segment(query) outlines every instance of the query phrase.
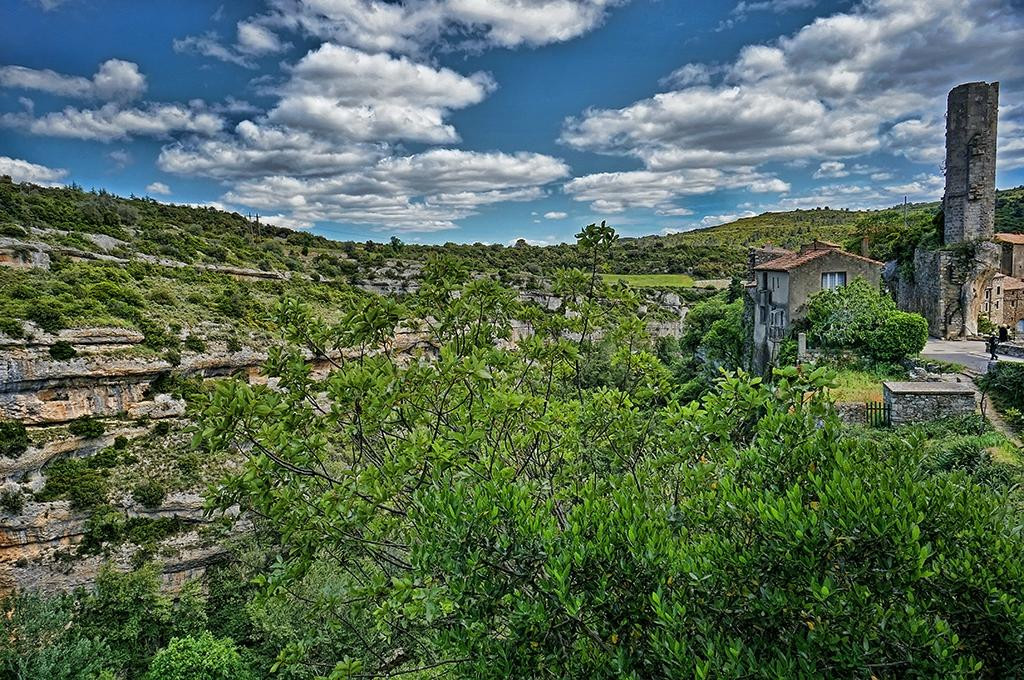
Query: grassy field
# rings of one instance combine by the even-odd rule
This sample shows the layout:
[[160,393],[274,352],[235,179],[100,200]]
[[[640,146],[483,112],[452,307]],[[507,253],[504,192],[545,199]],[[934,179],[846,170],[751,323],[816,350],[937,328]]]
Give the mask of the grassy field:
[[682,274],[603,274],[602,276],[610,283],[624,281],[634,288],[655,287],[671,287],[688,288],[694,286],[694,279],[688,275]]

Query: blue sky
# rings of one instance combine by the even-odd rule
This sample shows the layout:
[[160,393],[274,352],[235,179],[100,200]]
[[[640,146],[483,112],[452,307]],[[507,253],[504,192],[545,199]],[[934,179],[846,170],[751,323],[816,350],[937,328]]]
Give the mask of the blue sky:
[[647,0],[264,0],[248,2],[139,3],[116,0],[7,0],[0,37],[0,172],[38,183],[69,183],[183,203],[212,204],[340,239],[507,243],[521,237],[540,243],[568,240],[585,223],[606,219],[628,236],[700,227],[766,211],[820,206],[862,208],[940,197],[944,109],[946,90],[968,80],[1001,80],[999,187],[1024,184],[1024,7],[1014,0],[746,0],[734,2]]

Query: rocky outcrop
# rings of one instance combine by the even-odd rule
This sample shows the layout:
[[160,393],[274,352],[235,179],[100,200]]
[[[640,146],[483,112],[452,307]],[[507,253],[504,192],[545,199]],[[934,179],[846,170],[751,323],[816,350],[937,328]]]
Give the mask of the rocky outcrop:
[[[65,592],[78,587],[89,587],[95,580],[102,565],[109,563],[120,570],[130,570],[139,547],[131,544],[114,546],[102,554],[92,555],[78,554],[77,547],[86,533],[88,514],[73,512],[66,501],[46,503],[28,503],[20,515],[4,517],[0,525],[0,594],[16,589],[46,592]],[[154,517],[176,517],[188,528],[162,542],[156,561],[160,564],[165,587],[170,590],[178,589],[187,579],[200,575],[211,564],[224,559],[226,552],[223,540],[206,534],[204,527],[207,523],[202,514],[202,498],[195,494],[181,494],[168,500],[158,512],[131,510],[126,514]],[[245,531],[249,525],[239,521],[235,531]]]

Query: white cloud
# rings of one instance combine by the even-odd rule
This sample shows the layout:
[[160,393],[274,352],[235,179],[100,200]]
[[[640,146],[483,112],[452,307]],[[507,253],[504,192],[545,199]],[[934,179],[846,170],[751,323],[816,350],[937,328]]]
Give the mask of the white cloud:
[[164,137],[173,132],[189,132],[209,135],[220,131],[224,121],[218,115],[199,109],[186,107],[179,104],[148,104],[140,108],[122,108],[114,103],[108,103],[98,109],[78,109],[70,107],[35,118],[28,114],[0,114],[0,125],[20,128],[37,135],[104,141],[109,141],[139,136]]
[[188,54],[192,53],[213,58],[247,68],[255,68],[255,64],[249,57],[223,45],[219,35],[213,30],[197,36],[187,36],[183,38],[173,40],[172,46],[175,52]]
[[783,192],[789,190],[789,185],[776,177],[755,172],[749,169],[727,171],[710,168],[697,168],[665,172],[659,171],[634,171],[591,174],[576,178],[566,183],[564,188],[575,200],[591,202],[592,209],[599,213],[610,213],[621,212],[628,208],[643,208],[667,211],[675,209],[672,202],[676,197],[711,193],[720,189],[745,189],[755,192]]
[[660,216],[689,216],[694,214],[693,210],[683,207],[672,207],[670,208],[664,208],[656,210],[655,213]]
[[278,53],[286,49],[287,45],[281,42],[278,36],[266,27],[251,21],[240,21],[237,25],[237,49],[245,54],[258,55]]
[[516,47],[522,45],[534,46],[567,41],[594,29],[603,22],[607,9],[625,0],[426,0],[399,4],[382,0],[272,0],[272,11],[250,20],[267,27],[296,31],[315,37],[373,52],[386,51],[412,54],[424,52],[430,46],[442,43],[470,49],[483,46]]
[[66,169],[56,169],[22,160],[0,155],[0,175],[8,175],[16,182],[26,182],[46,186],[58,184],[68,174]]
[[371,54],[347,47],[328,43],[304,56],[291,70],[291,79],[283,88],[284,96],[267,116],[271,121],[302,129],[341,135],[347,139],[361,141],[402,139],[438,143],[458,140],[454,127],[445,123],[444,118],[449,110],[465,107],[482,101],[496,86],[488,75],[479,72],[468,77],[446,68],[435,68],[414,62],[405,57],[393,57],[384,53]]
[[[918,163],[942,162],[944,94],[958,82],[1001,79],[1003,105],[1017,111],[1024,89],[1024,63],[1018,58],[1024,39],[1024,15],[1007,0],[866,0],[850,10],[818,19],[789,35],[767,44],[748,45],[726,69],[719,85],[696,63],[682,67],[674,89],[617,109],[592,109],[566,121],[561,140],[573,148],[639,159],[645,171],[666,174],[694,170],[757,169],[768,162],[838,162],[878,151],[903,155]],[[1001,120],[999,159],[1001,168],[1024,163],[1024,142],[1008,135]],[[625,183],[605,181],[604,202],[627,205],[640,190]],[[747,3],[744,10],[782,8],[781,3]]]
[[543,218],[551,220],[560,220],[564,219],[568,217],[568,213],[561,211],[551,211],[544,213]]
[[13,65],[0,67],[0,86],[7,88],[37,90],[60,96],[85,99],[97,99],[111,101],[128,101],[138,98],[146,89],[146,78],[139,72],[137,64],[119,59],[109,59],[101,64],[97,72],[90,78],[61,74],[49,69],[42,70]]
[[483,206],[499,202],[534,200],[543,196],[543,186],[566,176],[569,170],[561,160],[539,154],[484,153],[451,149],[437,149],[410,156],[385,158],[368,168],[331,177],[304,177],[272,176],[238,182],[224,197],[225,202],[265,211],[278,210],[292,219],[308,222],[335,221],[361,223],[399,231],[430,231],[454,228],[455,221],[476,213]]
[[757,0],[749,1],[743,0],[732,11],[732,15],[742,16],[751,12],[764,11],[770,11],[776,13],[782,13],[796,9],[800,9],[812,7],[817,4],[817,0]]
[[818,169],[814,172],[813,177],[817,179],[824,178],[840,178],[848,176],[850,173],[846,168],[845,163],[836,161],[825,161],[820,164]]
[[662,85],[679,88],[710,83],[712,76],[721,71],[718,67],[700,63],[688,63],[673,71],[673,72],[658,82]]
[[146,192],[150,194],[166,195],[170,195],[172,192],[170,188],[167,184],[160,182],[153,182],[145,187]]
[[752,217],[757,214],[752,211],[743,211],[743,212],[714,215],[707,215],[703,217],[700,222],[701,227],[710,227],[733,222],[739,219]]
[[107,154],[107,156],[115,165],[119,169],[123,169],[132,163],[133,159],[131,153],[126,149],[115,149]]
[[371,145],[342,144],[305,132],[278,126],[261,125],[245,119],[237,125],[232,136],[227,135],[165,146],[158,157],[158,165],[162,170],[182,175],[199,175],[218,179],[249,178],[273,175],[312,176],[342,173],[374,163],[382,156],[380,149]]

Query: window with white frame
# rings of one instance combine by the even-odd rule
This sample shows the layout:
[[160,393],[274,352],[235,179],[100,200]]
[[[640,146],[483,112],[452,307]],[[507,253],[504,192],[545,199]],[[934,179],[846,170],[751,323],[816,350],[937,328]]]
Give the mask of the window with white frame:
[[845,286],[847,281],[846,272],[842,271],[843,272],[824,272],[821,276],[821,286],[823,290],[830,290]]

